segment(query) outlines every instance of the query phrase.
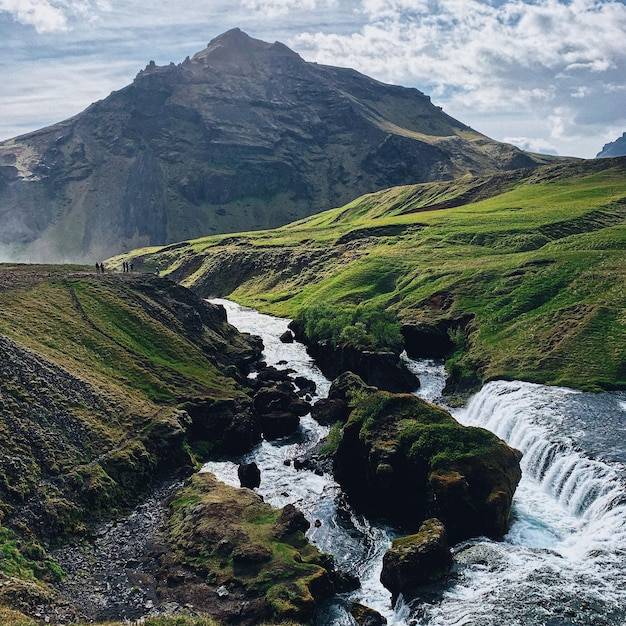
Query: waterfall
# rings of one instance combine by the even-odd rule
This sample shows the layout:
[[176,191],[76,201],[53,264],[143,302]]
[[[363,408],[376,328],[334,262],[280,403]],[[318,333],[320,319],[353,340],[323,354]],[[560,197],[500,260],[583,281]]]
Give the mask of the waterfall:
[[[457,418],[464,424],[483,427],[495,433],[510,445],[525,453],[521,463],[523,473],[533,480],[541,490],[551,495],[566,512],[578,521],[577,533],[562,544],[563,552],[573,557],[584,558],[601,550],[626,549],[626,492],[619,466],[588,457],[575,443],[575,433],[567,435],[564,413],[571,408],[572,402],[581,393],[568,389],[518,382],[495,381],[486,384],[464,409],[457,412]],[[588,420],[601,419],[601,416],[587,415]]]
[[[329,430],[305,416],[299,434],[274,442],[263,442],[245,457],[208,462],[205,468],[231,484],[237,485],[237,463],[255,460],[261,469],[262,481],[258,492],[276,508],[291,502],[301,509],[312,524],[307,537],[321,549],[334,555],[338,565],[360,576],[362,588],[320,609],[316,626],[355,626],[345,606],[355,600],[378,610],[392,626],[488,626],[549,624],[553,626],[580,624],[605,626],[626,625],[626,487],[626,393],[591,394],[527,383],[498,381],[488,383],[464,408],[450,410],[461,423],[487,428],[524,453],[522,461],[523,476],[515,495],[510,532],[501,543],[479,537],[454,547],[455,575],[391,609],[390,595],[379,582],[382,557],[396,531],[366,519],[348,506],[332,476],[297,470],[286,461],[304,453]],[[263,335],[267,364],[283,364],[316,381],[320,398],[326,395],[330,386],[300,343],[283,344],[278,340],[288,322],[219,299],[227,309],[229,321],[241,330]],[[445,376],[442,363],[433,361],[412,361],[404,356],[408,366],[422,379],[422,387],[416,394],[440,404]]]

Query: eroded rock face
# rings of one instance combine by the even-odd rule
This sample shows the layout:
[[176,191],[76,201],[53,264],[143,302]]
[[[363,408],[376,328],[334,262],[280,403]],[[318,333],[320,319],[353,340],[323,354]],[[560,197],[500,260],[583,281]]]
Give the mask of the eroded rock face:
[[333,460],[335,477],[358,508],[415,529],[428,517],[437,517],[445,524],[451,541],[456,542],[478,535],[500,538],[507,532],[513,495],[521,476],[519,462],[521,454],[484,429],[461,426],[447,411],[411,395],[379,391],[359,396],[351,411]]
[[400,594],[424,584],[432,583],[444,577],[448,572],[452,563],[452,555],[448,545],[446,528],[438,519],[433,518],[424,521],[416,534],[394,539],[391,546],[384,555],[381,576],[381,582],[391,592],[394,604]]
[[226,623],[257,624],[273,619],[309,623],[319,603],[334,592],[332,557],[321,553],[302,535],[308,524],[301,513],[292,504],[279,511],[272,508],[252,491],[233,488],[217,481],[212,474],[195,474],[171,502],[167,536],[170,548],[160,559],[161,569],[156,576],[163,581],[172,573],[177,573],[182,582],[163,589],[163,597],[181,603],[198,583],[204,587],[204,596],[197,594],[195,607],[201,610],[205,606],[212,609],[222,585],[230,592],[239,593],[244,590],[244,601],[225,619]]
[[[260,423],[264,438],[271,440],[276,439],[290,434],[299,427],[299,418],[309,413],[311,408],[309,404],[298,396],[293,389],[292,383],[285,380],[274,385],[262,387],[256,392],[253,398],[254,407],[260,418]],[[269,368],[259,374],[264,374]]]
[[[393,392],[412,392],[419,388],[420,384],[419,379],[407,369],[400,359],[398,354],[388,351],[366,351],[347,346],[336,346],[325,340],[308,346],[308,351],[316,359],[316,363],[325,375],[329,378],[335,378],[348,371],[353,372],[363,379],[366,383]],[[305,341],[305,337],[298,335],[298,339]]]

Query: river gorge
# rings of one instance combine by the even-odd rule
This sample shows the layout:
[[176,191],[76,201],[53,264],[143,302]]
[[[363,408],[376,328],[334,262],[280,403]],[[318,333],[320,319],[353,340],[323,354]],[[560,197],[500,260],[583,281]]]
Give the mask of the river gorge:
[[[261,470],[261,483],[257,491],[271,505],[281,508],[290,502],[303,511],[311,525],[307,535],[318,548],[333,555],[339,568],[359,576],[361,589],[338,597],[318,611],[317,625],[354,625],[349,610],[350,602],[358,602],[377,610],[393,625],[492,626],[503,624],[562,626],[573,624],[613,625],[626,623],[626,572],[623,566],[626,556],[626,392],[593,394],[517,381],[494,381],[485,385],[463,408],[449,409],[461,424],[485,427],[525,454],[522,460],[523,477],[515,496],[511,528],[501,543],[480,537],[455,545],[453,574],[443,582],[423,588],[413,599],[400,598],[392,610],[391,595],[379,582],[383,555],[399,529],[366,518],[351,509],[338,485],[329,474],[294,468],[293,461],[306,455],[329,431],[306,415],[296,435],[260,445],[243,457],[213,460],[203,467],[228,484],[239,486],[237,470],[239,463],[255,461]],[[326,396],[330,385],[301,344],[280,342],[289,320],[271,317],[222,299],[211,300],[227,308],[229,322],[240,330],[262,336],[265,345],[264,358],[267,364],[291,369],[317,383],[316,399]],[[446,406],[441,394],[446,375],[440,362],[407,360],[408,367],[418,375],[422,383],[416,394],[427,400]]]

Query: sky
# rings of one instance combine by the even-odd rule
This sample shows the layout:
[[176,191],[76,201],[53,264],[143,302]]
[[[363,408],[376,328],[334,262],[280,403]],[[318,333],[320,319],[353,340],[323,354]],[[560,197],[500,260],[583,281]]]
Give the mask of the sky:
[[179,63],[205,47],[212,38],[237,26],[253,37],[269,42],[280,41],[299,53],[305,60],[355,69],[381,81],[420,89],[451,116],[491,137],[535,152],[591,158],[626,131],[626,0],[155,0],[0,0],[0,141],[67,119],[126,85],[152,60],[158,64]]

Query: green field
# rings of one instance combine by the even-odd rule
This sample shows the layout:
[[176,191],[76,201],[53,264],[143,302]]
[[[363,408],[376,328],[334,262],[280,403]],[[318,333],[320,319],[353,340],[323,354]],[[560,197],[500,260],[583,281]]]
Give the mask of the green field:
[[473,372],[482,381],[498,378],[520,379],[592,390],[626,388],[626,158],[573,162],[491,176],[394,188],[359,198],[351,203],[276,230],[210,237],[172,246],[136,251],[129,256],[144,268],[159,267],[174,278],[204,295],[221,295],[266,312],[293,318],[319,304],[346,312],[365,307],[389,311],[402,322],[436,322],[474,315],[464,334],[455,336],[458,350],[447,365],[456,375],[471,381]]

